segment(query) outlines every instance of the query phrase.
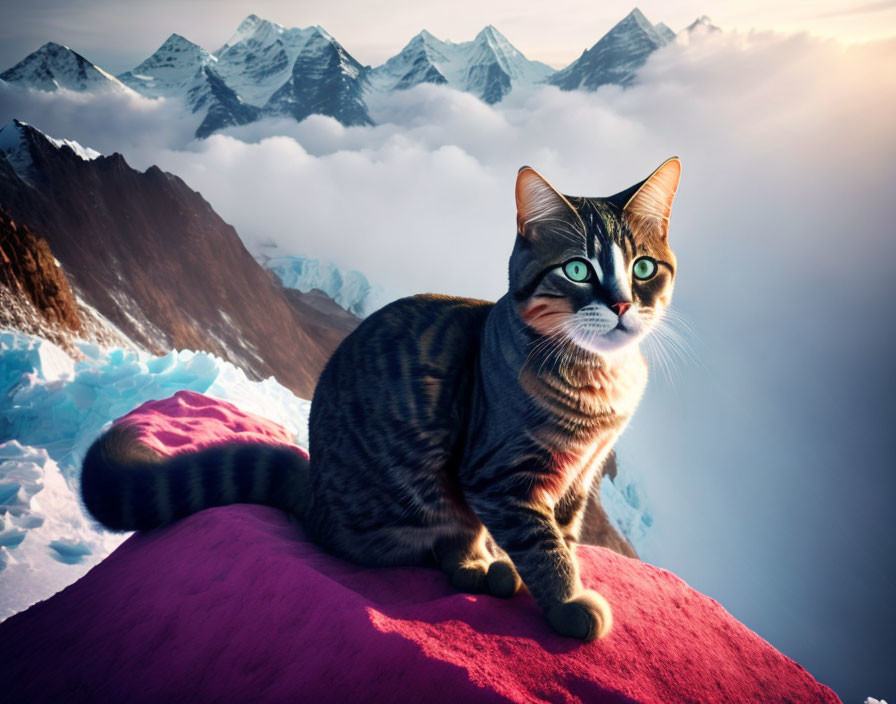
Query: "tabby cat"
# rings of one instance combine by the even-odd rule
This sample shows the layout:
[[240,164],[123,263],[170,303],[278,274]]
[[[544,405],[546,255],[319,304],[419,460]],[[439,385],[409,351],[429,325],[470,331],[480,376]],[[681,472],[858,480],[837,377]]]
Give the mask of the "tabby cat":
[[646,383],[647,369],[638,346],[669,304],[676,262],[666,240],[670,210],[680,177],[680,162],[673,157],[641,183],[609,198],[564,197],[531,167],[521,168],[516,184],[517,232],[509,266],[509,291],[497,303],[425,294],[396,301],[367,318],[337,349],[323,371],[314,393],[310,419],[310,461],[282,447],[243,442],[162,459],[121,429],[112,429],[92,446],[83,464],[83,501],[97,519],[114,530],[151,529],[207,507],[240,502],[265,503],[295,513],[312,539],[339,556],[364,565],[438,565],[458,589],[509,598],[524,584],[558,633],[587,641],[603,636],[612,626],[611,610],[605,599],[580,583],[575,553],[590,490],[599,480],[601,467],[635,409]]

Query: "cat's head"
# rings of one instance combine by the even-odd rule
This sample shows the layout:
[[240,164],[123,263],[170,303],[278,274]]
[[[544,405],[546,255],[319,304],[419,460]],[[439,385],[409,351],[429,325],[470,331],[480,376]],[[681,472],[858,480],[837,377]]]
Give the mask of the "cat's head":
[[682,169],[677,158],[667,160],[643,182],[608,198],[571,197],[562,195],[531,167],[523,167],[518,174],[516,189],[518,235],[510,262],[510,292],[521,320],[539,335],[574,342],[579,347],[597,354],[611,353],[636,345],[660,319],[671,297],[677,261],[668,244],[668,226],[671,207]]

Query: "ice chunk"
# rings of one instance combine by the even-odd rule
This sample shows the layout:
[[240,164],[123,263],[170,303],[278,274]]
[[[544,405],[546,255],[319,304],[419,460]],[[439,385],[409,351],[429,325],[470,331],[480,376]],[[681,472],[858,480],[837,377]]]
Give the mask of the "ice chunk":
[[600,487],[601,503],[610,521],[630,541],[640,555],[646,546],[648,533],[653,524],[653,516],[646,507],[642,491],[637,483],[625,474],[620,473],[611,481],[608,477],[603,480]]
[[80,563],[84,557],[91,554],[91,549],[82,541],[59,539],[50,542],[49,547],[56,554],[50,555],[55,559],[60,562],[71,565]]
[[282,256],[266,259],[261,263],[276,274],[283,286],[305,292],[315,289],[321,290],[345,309],[360,317],[365,317],[395,298],[386,292],[382,286],[372,285],[362,273],[354,270],[346,271],[340,269],[332,263],[311,258],[291,256]]
[[44,599],[76,580],[120,543],[126,536],[101,530],[83,513],[76,493],[65,480],[58,466],[44,449],[26,446],[14,440],[0,444],[0,492],[2,499],[0,506],[0,620],[39,600]]

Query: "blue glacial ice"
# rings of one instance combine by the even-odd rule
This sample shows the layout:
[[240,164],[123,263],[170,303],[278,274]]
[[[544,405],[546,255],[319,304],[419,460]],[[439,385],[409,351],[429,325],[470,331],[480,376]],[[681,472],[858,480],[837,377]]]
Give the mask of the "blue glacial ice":
[[362,273],[354,270],[345,271],[340,269],[332,263],[306,257],[288,256],[280,256],[265,259],[263,265],[275,273],[283,286],[305,292],[315,289],[321,290],[345,309],[362,318],[367,316],[395,298],[387,293],[382,286],[372,285]]

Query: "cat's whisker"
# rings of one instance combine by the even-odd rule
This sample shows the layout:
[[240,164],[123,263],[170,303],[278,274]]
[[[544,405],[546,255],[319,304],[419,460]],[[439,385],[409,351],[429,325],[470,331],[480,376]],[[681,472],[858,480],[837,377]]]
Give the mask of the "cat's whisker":
[[660,315],[655,323],[651,332],[645,339],[646,347],[651,363],[658,367],[668,381],[675,384],[675,373],[681,364],[695,364],[703,369],[704,365],[693,348],[689,338],[697,338],[693,327],[687,319],[677,311],[667,307]]
[[543,354],[541,362],[536,373],[541,374],[547,361],[556,355],[551,352],[557,353],[562,350],[565,340],[564,330],[566,323],[565,318],[550,326],[543,337],[539,338],[528,353],[525,362],[527,365],[532,358]]
[[657,337],[649,336],[644,339],[646,356],[648,360],[648,366],[658,370],[667,382],[674,385],[674,380],[669,363],[669,354],[663,347]]

